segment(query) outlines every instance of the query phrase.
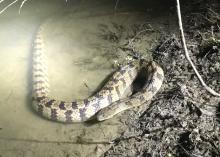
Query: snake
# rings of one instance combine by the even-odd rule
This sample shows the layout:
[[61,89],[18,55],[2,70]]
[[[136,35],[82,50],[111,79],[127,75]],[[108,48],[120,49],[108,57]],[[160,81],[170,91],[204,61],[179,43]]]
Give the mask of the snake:
[[[33,45],[32,62],[32,105],[35,111],[40,115],[45,118],[50,120],[64,123],[85,122],[90,120],[95,117],[98,121],[102,121],[111,118],[118,113],[131,108],[139,106],[152,99],[152,98],[159,90],[162,84],[164,77],[164,73],[162,68],[154,61],[148,62],[145,60],[132,61],[127,63],[116,70],[115,71],[103,87],[97,92],[91,96],[87,98],[81,100],[77,100],[70,102],[59,100],[50,96],[48,72],[47,61],[46,57],[44,53],[44,45],[42,33],[43,28],[44,27],[40,26],[35,36]],[[142,69],[146,74],[146,80],[142,88],[137,92],[129,96],[125,96],[126,91],[131,88],[132,84],[139,74]]]

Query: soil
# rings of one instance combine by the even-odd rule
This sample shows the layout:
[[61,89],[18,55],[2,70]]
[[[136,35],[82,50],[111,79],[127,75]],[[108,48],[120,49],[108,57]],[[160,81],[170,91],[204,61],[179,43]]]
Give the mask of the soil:
[[[128,118],[125,122],[129,128],[119,138],[115,139],[113,145],[103,156],[107,157],[120,156],[136,156],[140,157],[153,156],[165,156],[169,157],[174,156],[220,156],[220,142],[219,122],[220,98],[212,96],[203,88],[185,57],[182,47],[180,39],[178,34],[166,34],[161,40],[152,50],[153,59],[159,63],[163,68],[165,72],[165,79],[161,90],[154,98],[147,109],[142,112],[130,112]],[[190,55],[199,72],[207,84],[213,89],[220,92],[220,35],[220,2],[214,1],[208,4],[207,1],[193,1],[182,4],[182,12],[187,43]]]

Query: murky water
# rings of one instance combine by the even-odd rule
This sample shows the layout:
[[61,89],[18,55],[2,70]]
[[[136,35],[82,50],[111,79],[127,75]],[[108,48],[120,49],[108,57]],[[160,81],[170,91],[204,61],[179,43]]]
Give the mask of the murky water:
[[[33,1],[29,0],[25,5],[20,15],[18,13],[18,6],[16,5],[0,15],[0,84],[0,157],[25,156],[64,156],[68,157],[73,156],[99,156],[110,146],[109,142],[118,137],[124,129],[124,124],[120,121],[121,115],[109,120],[101,123],[87,124],[69,124],[67,125],[46,120],[34,113],[31,107],[31,99],[30,95],[31,81],[31,52],[34,35],[39,25],[45,20],[43,32],[44,43],[49,65],[49,73],[51,88],[51,95],[57,98],[70,101],[87,97],[93,93],[100,84],[113,70],[112,66],[115,61],[119,61],[127,54],[119,48],[127,43],[129,38],[134,34],[134,26],[146,25],[154,30],[139,32],[147,34],[133,45],[139,51],[147,56],[149,55],[148,51],[160,36],[158,30],[169,31],[173,29],[175,25],[172,14],[164,12],[157,12],[157,2],[151,3],[147,5],[129,3],[126,6],[124,2],[119,3],[115,10],[115,1],[79,1],[67,2],[58,0],[38,1]],[[166,7],[162,7],[166,12]]]

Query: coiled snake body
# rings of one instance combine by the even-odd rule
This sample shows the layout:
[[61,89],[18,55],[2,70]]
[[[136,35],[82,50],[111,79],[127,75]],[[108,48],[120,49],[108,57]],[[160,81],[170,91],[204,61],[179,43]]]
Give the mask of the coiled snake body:
[[[40,27],[38,31],[34,42],[33,61],[33,106],[36,111],[42,116],[51,120],[67,123],[74,122],[82,122],[86,121],[90,119],[95,115],[99,121],[107,119],[122,111],[126,110],[133,107],[139,106],[153,97],[161,87],[164,75],[162,69],[153,61],[147,64],[145,61],[133,62],[129,63],[121,68],[115,72],[109,80],[99,92],[92,96],[86,99],[77,101],[69,102],[54,99],[49,96],[49,83],[47,73],[47,69],[45,57],[43,51],[43,41],[41,35],[42,27]],[[138,92],[128,97],[121,99],[127,88],[129,88],[137,76],[140,69],[144,69],[148,74],[147,80],[143,88]]]

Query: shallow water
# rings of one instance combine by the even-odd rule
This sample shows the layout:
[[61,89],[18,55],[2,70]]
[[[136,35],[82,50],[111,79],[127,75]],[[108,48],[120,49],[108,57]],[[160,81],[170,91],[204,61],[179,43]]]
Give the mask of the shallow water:
[[45,53],[48,59],[49,73],[51,88],[51,95],[57,98],[69,101],[87,97],[93,93],[99,86],[104,79],[114,70],[112,66],[115,61],[119,61],[127,54],[118,48],[128,42],[129,37],[133,35],[134,26],[144,24],[150,24],[155,31],[143,32],[147,34],[141,37],[141,39],[134,43],[135,49],[148,56],[150,56],[149,50],[160,37],[161,31],[173,31],[175,24],[173,15],[167,12],[166,6],[161,7],[165,12],[161,13],[156,10],[158,1],[145,6],[139,7],[131,3],[127,6],[120,2],[116,11],[115,8],[115,1],[79,1],[66,3],[58,0],[54,1],[49,1],[30,1],[26,3],[20,15],[18,13],[18,6],[15,5],[0,16],[0,83],[0,157],[26,156],[99,156],[110,146],[109,142],[118,137],[125,128],[121,120],[122,117],[126,118],[126,114],[121,115],[101,123],[87,124],[82,123],[72,124],[64,124],[48,121],[35,114],[31,107],[31,99],[30,95],[31,83],[31,55],[32,45],[35,33],[40,24],[45,21],[43,32],[44,43],[45,47]]

